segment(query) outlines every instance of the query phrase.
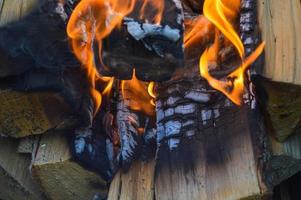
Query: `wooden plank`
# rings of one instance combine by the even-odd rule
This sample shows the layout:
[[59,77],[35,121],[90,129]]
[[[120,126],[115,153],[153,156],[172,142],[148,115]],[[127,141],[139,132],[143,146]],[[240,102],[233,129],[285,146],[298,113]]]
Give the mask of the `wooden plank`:
[[158,162],[155,183],[156,200],[179,200],[186,199],[197,200],[201,199],[206,200],[227,200],[250,199],[260,199],[268,193],[267,189],[262,182],[262,176],[261,171],[257,169],[257,164],[258,156],[254,152],[257,147],[253,145],[252,136],[255,133],[251,131],[249,120],[249,109],[245,107],[238,108],[232,107],[223,111],[213,127],[201,130],[194,139],[185,141],[180,149],[173,151],[163,150]]
[[52,133],[43,135],[38,147],[34,160],[32,170],[34,176],[38,179],[48,198],[58,200],[75,200],[92,199],[97,196],[104,198],[107,194],[108,191],[106,182],[96,173],[86,170],[77,163],[73,162],[66,137],[60,134]]
[[139,160],[134,162],[130,169],[130,171],[126,173],[118,172],[115,176],[111,184],[108,199],[109,200],[153,200],[154,194],[154,179],[155,161],[153,160],[145,162]]
[[301,38],[299,37],[301,30],[301,4],[300,0],[292,0],[288,1],[278,0],[258,0],[259,25],[262,31],[262,39],[266,41],[265,54],[265,67],[262,75],[275,81],[290,83],[301,85]]
[[27,14],[31,11],[37,6],[38,0],[1,0],[0,3],[0,26],[4,25],[8,23],[19,19]]
[[30,93],[20,92],[8,90],[0,90],[0,133],[6,135],[13,137],[24,137],[30,135],[42,134],[48,130],[56,127],[63,123],[63,120],[70,116],[70,111],[68,106],[64,101],[58,94],[52,93],[42,92]]
[[30,200],[34,200],[45,199],[39,187],[36,182],[32,179],[30,171],[31,156],[29,155],[19,154],[15,151],[18,145],[18,140],[0,138],[0,195],[0,199],[7,200],[24,200],[22,199]]

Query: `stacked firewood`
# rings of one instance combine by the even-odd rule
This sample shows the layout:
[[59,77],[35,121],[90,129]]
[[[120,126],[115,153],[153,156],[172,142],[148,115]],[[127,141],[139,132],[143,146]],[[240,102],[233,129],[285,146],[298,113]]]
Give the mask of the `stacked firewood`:
[[[110,95],[103,97],[101,109],[95,114],[95,103],[89,91],[89,84],[80,63],[72,53],[66,31],[66,24],[78,0],[0,0],[0,191],[0,200],[38,199],[70,200],[77,199],[143,200],[188,199],[228,200],[239,199],[257,199],[269,197],[274,187],[301,170],[301,88],[300,38],[296,37],[301,30],[301,1],[242,0],[240,17],[236,23],[248,56],[262,39],[267,42],[265,56],[255,63],[249,71],[249,81],[253,82],[244,96],[244,105],[240,107],[235,105],[221,93],[213,89],[199,74],[198,64],[200,54],[214,42],[214,27],[202,14],[204,1],[188,0],[166,0],[169,8],[163,22],[172,24],[176,31],[183,32],[182,22],[188,32],[191,25],[200,20],[209,28],[196,34],[202,35],[199,41],[186,49],[183,63],[182,32],[176,43],[169,46],[170,40],[162,40],[162,35],[150,39],[146,37],[138,41],[125,39],[137,34],[125,31],[136,22],[130,17],[125,20],[123,26],[104,41],[104,60],[111,68],[106,68],[100,63],[95,63],[101,73],[123,79],[138,78],[145,81],[162,81],[155,86],[156,99],[147,96],[142,103],[137,99],[143,95],[132,90],[129,80],[114,79]],[[220,62],[227,63],[211,71],[217,77],[223,77],[236,66],[238,58],[232,46],[224,45],[226,39],[220,35],[221,49],[218,56]],[[181,23],[175,23],[173,6],[181,2],[183,13],[176,10]],[[140,87],[147,91],[147,83],[140,81]],[[100,54],[95,46],[95,62]],[[133,69],[134,65],[141,65],[137,72]],[[138,23],[138,27],[143,27],[143,23]],[[143,55],[147,61],[140,60]],[[132,109],[138,105],[139,110]]]

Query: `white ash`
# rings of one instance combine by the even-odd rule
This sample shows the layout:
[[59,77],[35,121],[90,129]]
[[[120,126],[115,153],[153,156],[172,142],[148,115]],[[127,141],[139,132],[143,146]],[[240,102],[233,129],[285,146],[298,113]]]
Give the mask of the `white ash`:
[[174,109],[172,108],[168,108],[170,109],[165,110],[164,114],[166,118],[167,117],[174,115]]
[[180,114],[185,114],[183,115],[188,114],[194,113],[196,108],[194,104],[189,104],[185,105],[180,105],[175,108],[175,113]]
[[172,106],[173,105],[182,98],[178,97],[172,97],[172,96],[168,98],[166,103],[167,103],[168,106]]
[[180,139],[174,138],[172,138],[168,140],[168,145],[170,150],[175,150],[178,146],[180,142]]
[[190,99],[197,102],[201,103],[205,103],[209,101],[210,99],[210,95],[208,93],[200,92],[202,91],[191,90],[193,91],[189,91],[185,93],[185,98]]
[[172,28],[168,25],[164,25],[164,26],[156,24],[144,23],[140,23],[131,18],[126,17],[128,18],[124,18],[124,23],[125,25],[126,23],[128,32],[138,41],[148,36],[163,36],[174,42],[178,41],[180,38],[180,30],[175,28]]
[[183,123],[183,127],[189,126],[194,124],[195,122],[193,120],[189,120]]
[[212,111],[210,110],[202,110],[201,113],[202,117],[203,125],[206,125],[208,120],[212,119]]
[[165,131],[168,136],[174,135],[178,135],[180,132],[182,126],[180,122],[178,121],[168,121],[165,125]]
[[[79,129],[81,130],[76,130],[75,134],[77,135],[75,141],[74,140],[75,151],[78,155],[79,154],[83,152],[85,148],[86,143],[85,140],[86,137],[90,137],[92,134],[92,130],[88,129]],[[91,153],[92,151],[91,149],[91,152],[89,148],[89,150]],[[91,148],[92,150],[92,145]]]
[[159,143],[163,140],[165,136],[165,132],[164,125],[162,123],[158,123],[160,124],[157,124],[157,131],[156,129],[157,133],[157,142]]
[[191,137],[195,135],[195,131],[193,130],[188,130],[190,131],[186,131],[186,136]]

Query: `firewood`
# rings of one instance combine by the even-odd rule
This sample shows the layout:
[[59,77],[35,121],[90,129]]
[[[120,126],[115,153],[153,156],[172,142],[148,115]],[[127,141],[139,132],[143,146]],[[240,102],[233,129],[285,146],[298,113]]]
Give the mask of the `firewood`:
[[77,200],[99,198],[104,198],[107,193],[107,182],[103,180],[100,176],[93,172],[88,171],[76,163],[72,161],[71,154],[67,140],[65,136],[57,133],[52,133],[47,135],[43,135],[40,141],[33,161],[32,172],[34,176],[39,182],[48,198],[59,200]]
[[301,31],[301,2],[298,0],[285,1],[277,0],[258,0],[259,12],[258,20],[262,31],[262,39],[266,41],[265,54],[265,66],[262,75],[274,81],[296,84],[301,85],[301,39],[299,35]]
[[146,162],[140,160],[136,160],[133,164],[129,172],[127,173],[118,172],[115,176],[111,184],[108,196],[108,200],[153,200],[154,194],[154,181],[155,161],[151,160]]
[[266,123],[269,128],[271,133],[278,141],[282,142],[286,140],[289,136],[300,131],[301,127],[301,115],[300,117],[301,109],[301,87],[284,83],[273,82],[269,80],[262,79],[258,79],[257,87],[260,92],[259,92],[261,104],[265,114]]
[[33,10],[37,5],[39,1],[37,0],[0,0],[1,11],[0,16],[0,26],[2,26],[8,23],[18,20],[23,17],[25,16]]
[[42,193],[38,184],[32,179],[30,171],[31,155],[18,154],[16,150],[17,150],[18,142],[17,140],[11,139],[0,138],[0,147],[1,145],[0,152],[0,199],[7,200],[24,200],[22,199],[31,200],[36,200],[45,199]]
[[13,137],[24,137],[30,135],[42,134],[48,130],[61,126],[64,126],[64,120],[68,121],[68,117],[70,117],[70,111],[68,106],[58,94],[46,92],[29,93],[19,92],[8,90],[0,90],[0,132],[5,135]]
[[160,95],[163,91],[159,92],[157,110],[159,149],[155,183],[156,199],[213,199],[217,200],[253,198],[260,198],[267,195],[270,191],[262,180],[264,175],[257,167],[260,155],[254,154],[258,144],[253,144],[253,138],[255,126],[252,120],[256,121],[256,117],[251,117],[251,113],[256,111],[250,109],[248,104],[242,107],[231,106],[231,103],[219,94],[213,91],[207,90],[202,80],[189,80],[171,84],[165,88],[158,88],[166,91],[166,97]]
[[275,186],[279,184],[283,181],[287,179],[301,171],[301,132],[299,131],[298,133],[291,136],[286,141],[282,142],[277,141],[273,136],[269,135],[268,144],[270,146],[271,150],[268,167],[266,170],[268,184]]
[[26,154],[31,154],[35,151],[35,147],[36,148],[38,144],[39,136],[28,136],[30,137],[21,138],[19,139],[19,143],[17,148],[17,152],[19,153]]

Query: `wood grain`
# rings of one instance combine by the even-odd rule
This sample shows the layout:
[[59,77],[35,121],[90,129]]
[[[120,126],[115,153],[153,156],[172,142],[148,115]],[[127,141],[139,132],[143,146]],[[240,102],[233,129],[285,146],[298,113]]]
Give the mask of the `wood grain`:
[[29,155],[19,154],[16,152],[18,144],[18,141],[12,139],[8,139],[0,138],[0,195],[0,199],[7,200],[24,200],[22,199],[31,200],[35,200],[44,199],[41,191],[37,183],[32,179],[30,171],[31,156]]
[[301,31],[301,4],[300,0],[258,0],[258,10],[259,16],[258,20],[262,31],[262,40],[266,42],[265,53],[265,66],[262,75],[275,81],[290,83],[301,85],[301,39],[300,35]]
[[114,178],[111,184],[109,193],[108,200],[153,200],[154,194],[154,178],[155,162],[154,160],[145,162],[139,160],[134,162],[130,169],[129,173],[118,172]]
[[24,137],[30,135],[42,134],[48,130],[56,127],[60,125],[70,114],[69,107],[65,104],[63,99],[58,95],[54,93],[41,92],[31,93],[20,92],[9,90],[0,90],[0,133],[6,135],[13,137]]
[[63,135],[53,133],[44,135],[40,141],[33,164],[32,170],[34,177],[38,179],[45,193],[50,199],[61,200],[75,200],[92,199],[97,196],[104,198],[107,193],[107,183],[97,174],[87,170],[71,160],[71,155],[67,141]]
[[39,1],[40,0],[0,0],[0,26],[1,26],[19,19],[24,16],[25,16],[36,7]]
[[186,142],[181,149],[176,152],[162,151],[164,155],[160,157],[156,173],[155,186],[156,200],[180,200],[184,199],[197,200],[202,199],[227,200],[250,199],[258,199],[266,195],[266,188],[262,186],[262,174],[258,171],[257,166],[258,156],[254,153],[256,148],[252,141],[252,134],[254,134],[249,126],[248,117],[248,108],[231,108],[221,113],[220,120],[216,121],[216,126],[200,131],[197,137]]

